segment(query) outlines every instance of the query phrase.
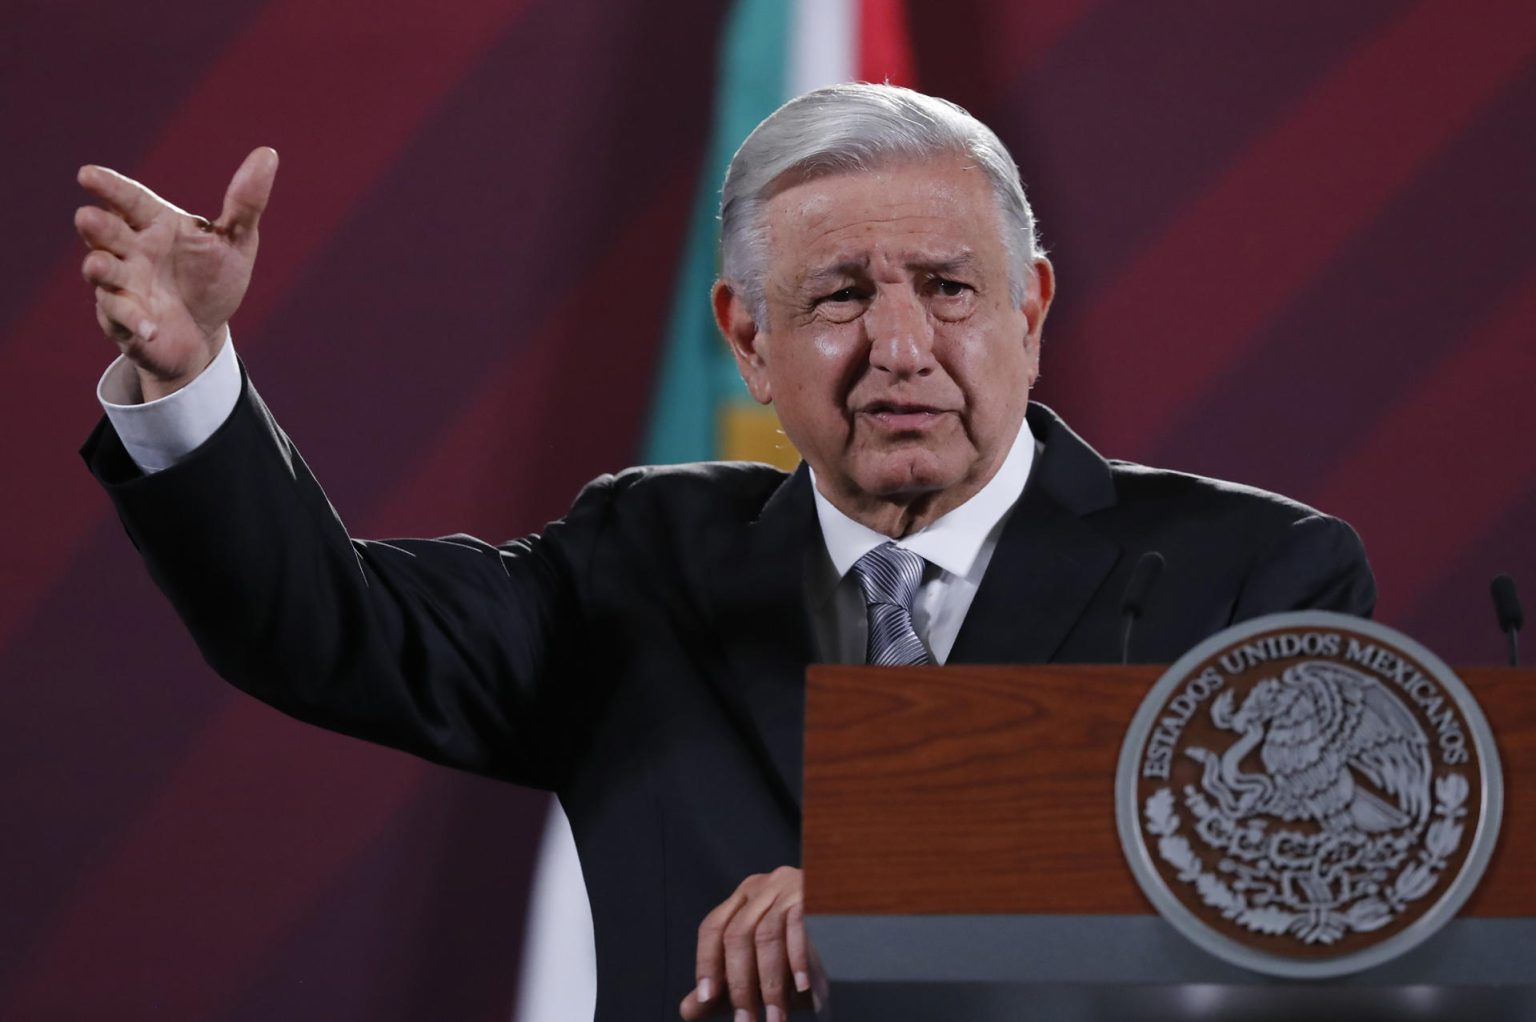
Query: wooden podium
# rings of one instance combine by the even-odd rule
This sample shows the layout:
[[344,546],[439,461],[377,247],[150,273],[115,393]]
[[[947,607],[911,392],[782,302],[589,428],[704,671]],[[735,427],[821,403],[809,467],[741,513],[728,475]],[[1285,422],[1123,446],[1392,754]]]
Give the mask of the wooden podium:
[[1536,669],[1458,668],[1494,728],[1504,771],[1504,817],[1497,847],[1480,885],[1459,915],[1425,943],[1374,969],[1332,981],[1280,981],[1231,965],[1200,950],[1155,914],[1125,863],[1115,824],[1114,783],[1122,739],[1143,697],[1164,669],[1155,666],[1038,666],[887,668],[816,666],[807,675],[803,850],[808,928],[831,986],[823,1017],[858,1022],[1121,1019],[1536,1019]]

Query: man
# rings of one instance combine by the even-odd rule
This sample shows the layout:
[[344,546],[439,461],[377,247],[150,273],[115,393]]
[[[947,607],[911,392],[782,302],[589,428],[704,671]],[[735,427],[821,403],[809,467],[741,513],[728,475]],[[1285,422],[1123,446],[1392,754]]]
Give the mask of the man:
[[722,277],[712,292],[717,321],[755,398],[772,403],[805,462],[793,475],[744,463],[637,469],[596,480],[544,534],[494,547],[469,538],[353,542],[235,360],[227,328],[247,285],[277,162],[272,150],[256,150],[235,175],[216,224],[192,217],[102,167],[82,168],[80,182],[109,205],[77,212],[100,324],[124,354],[102,380],[108,415],[84,450],[159,582],[221,675],[294,716],[457,766],[557,791],[572,822],[592,903],[599,965],[598,1018],[637,1019],[718,1014],[776,1019],[808,1004],[813,962],[802,927],[798,843],[803,670],[812,659],[892,663],[1116,660],[1120,595],[1139,556],[1157,549],[1169,564],[1145,618],[1138,658],[1168,661],[1225,624],[1263,613],[1311,606],[1369,614],[1375,589],[1357,537],[1345,524],[1282,498],[1228,484],[1101,459],[1048,410],[1028,402],[1055,282],[1011,159],[991,131],[950,104],[891,86],[822,89],[792,101],[762,124],[736,154],[722,193]]

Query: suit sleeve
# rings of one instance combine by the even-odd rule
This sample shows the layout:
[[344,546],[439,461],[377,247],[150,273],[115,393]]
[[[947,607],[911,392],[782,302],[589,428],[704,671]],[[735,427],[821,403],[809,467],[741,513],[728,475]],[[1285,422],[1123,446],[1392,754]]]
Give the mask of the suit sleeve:
[[1376,596],[1375,581],[1360,539],[1349,525],[1338,519],[1315,513],[1294,521],[1256,558],[1235,604],[1232,623],[1280,611],[1319,609],[1369,617],[1374,609]]
[[104,420],[81,451],[94,475],[103,483],[153,578],[175,607],[214,670],[242,690],[299,719],[455,766],[541,787],[557,786],[582,715],[600,695],[582,685],[576,665],[585,625],[580,586],[611,505],[612,478],[598,480],[583,492],[567,517],[539,535],[495,547],[469,537],[381,542],[353,541],[290,441],[247,381],[236,409],[211,438],[176,466],[146,477]]

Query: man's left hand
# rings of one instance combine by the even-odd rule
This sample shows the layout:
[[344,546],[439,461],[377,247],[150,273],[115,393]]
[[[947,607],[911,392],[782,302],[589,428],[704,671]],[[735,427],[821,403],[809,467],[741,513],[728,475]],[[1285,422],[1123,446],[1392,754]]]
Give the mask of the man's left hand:
[[765,1013],[767,1022],[784,1022],[790,1009],[812,1007],[812,958],[803,923],[803,875],[800,869],[784,866],[770,873],[750,875],[727,900],[708,913],[698,929],[696,987],[682,1000],[680,1016],[688,1021],[732,1014],[735,1022],[752,1022]]

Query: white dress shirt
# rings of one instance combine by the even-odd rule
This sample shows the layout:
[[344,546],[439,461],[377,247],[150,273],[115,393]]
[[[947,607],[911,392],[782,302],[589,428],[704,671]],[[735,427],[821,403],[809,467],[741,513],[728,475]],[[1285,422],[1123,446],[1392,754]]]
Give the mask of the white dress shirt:
[[[915,628],[935,663],[946,663],[1010,512],[1023,491],[1035,459],[1036,444],[1026,425],[1022,427],[993,479],[965,503],[896,544],[923,556],[927,566],[912,608]],[[185,388],[155,401],[144,402],[133,366],[121,356],[107,368],[98,386],[98,398],[129,455],[146,474],[170,467],[196,449],[224,423],[240,397],[241,378],[232,340],[227,340],[211,364]],[[821,494],[812,472],[813,495],[825,547],[811,552],[806,571],[806,590],[818,661],[841,663],[864,663],[867,640],[867,615],[863,595],[848,570],[861,556],[889,539],[846,516]]]
[[240,396],[241,378],[231,339],[227,339],[209,366],[181,390],[153,401],[144,402],[136,370],[123,355],[108,366],[98,384],[97,395],[111,424],[135,463],[148,475],[172,466],[207,440],[229,416]]
[[[1035,439],[1023,423],[1009,451],[995,475],[969,500],[920,530],[896,541],[896,545],[921,555],[926,563],[923,581],[912,603],[914,626],[935,664],[945,664],[994,552],[1004,526],[1029,477],[1036,453]],[[851,519],[832,504],[815,484],[815,473],[811,473],[815,503],[825,547],[822,558],[813,557],[807,573],[807,597],[819,661],[837,663],[865,663],[868,628],[866,603],[856,579],[849,574],[852,565],[867,552],[891,539]]]

